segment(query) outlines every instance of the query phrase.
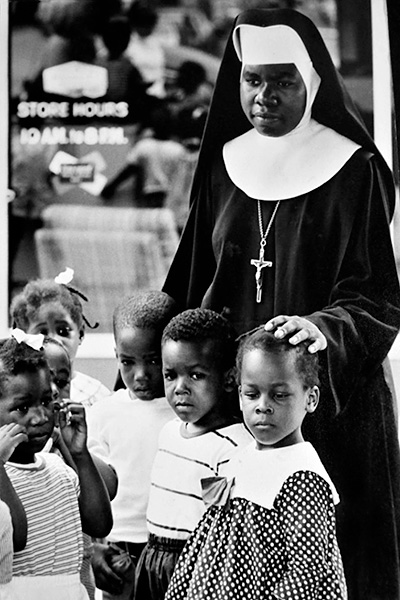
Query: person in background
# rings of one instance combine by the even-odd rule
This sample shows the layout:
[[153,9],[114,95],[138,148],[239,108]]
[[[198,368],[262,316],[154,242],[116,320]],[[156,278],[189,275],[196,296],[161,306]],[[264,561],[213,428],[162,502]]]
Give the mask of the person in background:
[[211,33],[213,29],[212,6],[210,2],[206,2],[208,6],[204,6],[204,2],[200,2],[197,0],[182,0],[180,4],[181,6],[181,19],[177,26],[180,45],[190,47],[201,48],[204,42]]
[[22,427],[27,439],[16,446],[5,466],[6,472],[25,509],[28,526],[26,547],[14,556],[12,588],[14,600],[44,600],[83,600],[89,597],[79,577],[83,551],[82,531],[94,537],[107,535],[112,526],[111,506],[105,485],[87,450],[85,413],[82,404],[70,403],[58,412],[58,416],[63,438],[77,468],[77,473],[55,454],[42,451],[51,436],[55,422],[55,414],[50,372],[42,348],[43,336],[26,335],[21,340],[20,334],[11,337],[0,342],[0,426],[15,424]]
[[11,321],[14,326],[30,334],[41,334],[57,339],[62,342],[68,351],[73,371],[70,397],[73,402],[82,403],[87,409],[101,398],[109,396],[111,392],[105,385],[98,380],[84,373],[74,370],[74,362],[78,349],[84,338],[85,332],[85,325],[91,326],[83,314],[83,309],[81,299],[87,300],[79,291],[69,285],[74,271],[68,269],[54,279],[38,279],[28,282],[20,293],[13,298],[10,308]]
[[131,61],[139,70],[145,82],[149,84],[147,93],[158,98],[164,98],[165,94],[165,54],[160,40],[156,33],[156,28],[158,21],[158,14],[153,8],[146,6],[144,2],[133,2],[127,11],[127,15],[131,25],[131,34],[129,43],[126,54]]
[[203,498],[209,509],[187,543],[175,571],[165,600],[195,600],[212,597],[221,600],[263,600],[267,598],[312,598],[316,600],[348,600],[341,556],[336,539],[335,506],[340,501],[335,487],[313,446],[303,439],[302,422],[316,411],[319,400],[318,356],[308,352],[306,342],[293,347],[286,339],[278,340],[262,327],[242,338],[237,357],[237,374],[241,407],[245,424],[254,437],[254,442],[237,453],[220,476],[202,480]]
[[126,163],[119,172],[107,182],[101,193],[102,197],[107,200],[111,199],[120,184],[129,178],[134,177],[134,205],[139,207],[154,208],[162,207],[179,174],[180,167],[187,153],[185,146],[179,138],[179,120],[174,118],[167,105],[153,110],[151,117],[151,130],[136,141],[128,153],[126,159]]
[[[150,472],[156,452],[159,432],[166,423],[174,417],[174,413],[165,398],[161,361],[161,336],[164,328],[175,313],[175,305],[167,295],[159,291],[137,292],[120,303],[114,311],[113,325],[116,353],[119,369],[125,388],[117,391],[108,398],[96,403],[88,414],[88,447],[93,454],[114,466],[118,474],[119,486],[116,496],[112,502],[114,525],[107,539],[108,545],[95,544],[94,566],[97,586],[103,590],[103,599],[129,600],[133,593],[135,567],[139,556],[147,540],[146,512],[150,487]],[[130,557],[130,566],[123,574],[118,569],[123,551]]]
[[177,73],[176,79],[167,97],[168,104],[175,115],[179,114],[182,110],[189,109],[193,110],[208,109],[212,96],[213,86],[207,81],[206,70],[199,62],[187,60],[182,62]]
[[293,345],[305,340],[310,352],[320,352],[323,404],[304,426],[304,437],[313,444],[338,489],[341,500],[338,510],[337,534],[344,565],[350,600],[397,600],[400,596],[400,457],[393,388],[387,355],[400,329],[400,291],[389,227],[395,204],[393,176],[359,116],[316,27],[305,15],[289,9],[254,9],[238,14],[227,43],[209,111],[192,188],[190,215],[163,289],[177,302],[181,310],[198,306],[222,312],[241,334],[264,323],[279,338],[287,338]]
[[236,417],[231,394],[234,387],[235,332],[225,318],[211,310],[193,309],[179,314],[171,320],[164,330],[162,340],[162,366],[167,399],[177,417],[165,425],[160,434],[158,448],[151,475],[151,484],[147,518],[149,540],[140,557],[137,569],[135,600],[163,600],[176,563],[189,535],[194,529],[205,511],[202,500],[200,481],[203,477],[218,475],[221,465],[227,462],[238,449],[252,441],[250,434]]
[[103,27],[101,37],[105,50],[105,56],[99,52],[96,61],[98,65],[107,69],[108,75],[108,86],[106,94],[101,100],[116,102],[127,102],[129,106],[129,113],[127,120],[131,123],[137,123],[140,127],[145,127],[149,120],[150,108],[152,104],[152,97],[148,95],[146,91],[148,86],[139,71],[132,63],[125,54],[129,41],[131,32],[129,21],[125,15],[116,15],[111,17]]

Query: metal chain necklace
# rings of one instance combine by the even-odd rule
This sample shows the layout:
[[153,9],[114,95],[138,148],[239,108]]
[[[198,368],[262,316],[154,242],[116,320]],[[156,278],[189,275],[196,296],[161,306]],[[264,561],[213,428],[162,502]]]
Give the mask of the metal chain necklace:
[[281,200],[278,201],[275,207],[269,222],[264,233],[263,232],[263,228],[261,206],[260,200],[257,200],[258,218],[260,236],[259,259],[251,259],[250,264],[256,267],[255,279],[256,283],[256,302],[261,304],[262,292],[262,270],[266,267],[272,267],[273,263],[270,261],[264,261],[264,252],[268,235],[281,202]]

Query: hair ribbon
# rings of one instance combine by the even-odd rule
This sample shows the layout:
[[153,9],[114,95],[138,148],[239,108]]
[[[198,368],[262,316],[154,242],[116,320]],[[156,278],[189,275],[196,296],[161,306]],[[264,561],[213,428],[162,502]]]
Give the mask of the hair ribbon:
[[42,334],[29,334],[18,328],[12,329],[11,336],[19,343],[25,343],[33,349],[39,351],[43,347],[44,335]]
[[66,269],[54,278],[55,283],[67,285],[68,284],[72,281],[74,275],[74,271],[71,267],[66,267]]
[[[75,294],[80,298],[87,302],[88,302],[88,299],[83,293],[69,285],[73,278],[74,274],[74,270],[70,267],[66,267],[66,269],[54,278],[54,282],[58,284],[63,285],[68,289],[70,293]],[[93,329],[97,328],[100,324],[96,321],[95,325],[91,325],[84,315],[82,313],[82,317],[87,326]]]

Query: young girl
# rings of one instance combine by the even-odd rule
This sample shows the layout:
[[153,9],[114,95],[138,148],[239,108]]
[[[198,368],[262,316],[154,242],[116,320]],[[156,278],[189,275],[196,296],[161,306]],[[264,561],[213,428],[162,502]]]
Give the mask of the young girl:
[[[72,269],[68,269],[53,280],[40,279],[28,282],[22,291],[13,299],[10,310],[13,327],[17,327],[30,334],[41,334],[55,338],[62,342],[68,351],[72,367],[79,347],[83,340],[85,333],[85,324],[89,325],[83,314],[81,299],[87,300],[81,293],[69,285],[73,275]],[[107,396],[111,393],[100,381],[80,372],[74,371],[72,376],[70,397],[72,401],[82,403],[87,409],[100,398]]]
[[[43,343],[43,349],[49,367],[53,389],[53,397],[58,404],[62,407],[64,403],[69,401],[70,397],[71,371],[71,365],[68,353],[64,345],[54,338],[45,337]],[[95,596],[95,578],[91,564],[91,560],[93,555],[93,545],[91,537],[84,533],[83,536],[83,558],[80,573],[80,578],[88,593],[90,600],[94,600]],[[107,464],[102,460],[92,454],[92,458],[104,481],[111,500],[114,498],[117,490],[117,476],[114,468]],[[46,446],[48,450],[55,452],[72,468],[76,469],[73,459],[64,441],[59,428],[55,427],[51,438]],[[100,561],[101,557],[97,557],[97,563]]]
[[166,599],[171,600],[189,599],[198,600],[211,598],[235,600],[249,598],[253,600],[284,599],[345,600],[347,595],[340,553],[336,541],[334,504],[338,502],[336,490],[313,447],[303,439],[301,428],[304,418],[315,411],[319,398],[317,357],[308,352],[305,343],[295,346],[279,340],[261,328],[243,338],[238,352],[237,363],[241,407],[245,423],[256,441],[233,457],[222,477],[203,480],[203,496],[210,507],[188,542],[177,565]]
[[230,403],[230,393],[234,387],[235,333],[227,320],[216,312],[200,308],[185,311],[172,319],[164,330],[162,340],[162,361],[166,397],[177,416],[164,426],[159,437],[158,449],[153,466],[147,516],[149,542],[143,551],[137,567],[136,600],[162,600],[181,550],[205,511],[201,495],[201,478],[218,475],[221,467],[242,447],[250,443],[252,437],[239,419],[235,418]]
[[[69,355],[64,345],[54,338],[45,337],[43,343],[43,350],[49,367],[53,389],[53,397],[56,401],[54,405],[59,404],[61,408],[66,402],[70,401],[70,390],[72,373]],[[96,456],[91,455],[105,483],[111,500],[114,498],[117,491],[118,481],[115,469]],[[59,430],[53,430],[52,443],[48,443],[48,449],[54,448],[62,456],[69,466],[74,466],[71,462],[71,458]]]
[[[5,468],[26,513],[28,525],[28,533],[26,547],[14,556],[12,590],[14,600],[43,600],[81,600],[89,598],[78,578],[82,560],[82,530],[89,535],[99,537],[107,535],[112,525],[111,509],[107,491],[86,447],[86,425],[83,405],[69,403],[66,411],[60,411],[59,416],[62,435],[76,468],[76,472],[67,466],[57,455],[41,452],[52,434],[55,418],[50,373],[43,351],[34,349],[42,344],[43,336],[26,336],[26,343],[18,335],[19,342],[13,337],[0,342],[0,426],[18,424],[26,437],[14,450]],[[38,344],[31,338],[40,338]]]

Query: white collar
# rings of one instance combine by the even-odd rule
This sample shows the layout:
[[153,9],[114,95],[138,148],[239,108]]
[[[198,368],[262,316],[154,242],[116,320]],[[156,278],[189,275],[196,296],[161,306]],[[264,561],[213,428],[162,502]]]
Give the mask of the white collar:
[[255,444],[251,444],[231,458],[226,469],[227,478],[234,477],[234,484],[231,497],[240,497],[271,510],[276,497],[279,493],[284,483],[290,476],[299,471],[312,471],[322,477],[329,484],[335,505],[339,503],[339,496],[333,483],[313,446],[308,441],[294,445],[272,450],[256,450]]
[[347,138],[311,119],[305,126],[297,127],[287,135],[275,138],[259,134],[254,128],[242,135],[226,143],[223,149],[223,158],[227,172],[232,182],[248,196],[255,199],[276,201],[290,199],[312,191],[327,182],[341,169],[360,146]]

